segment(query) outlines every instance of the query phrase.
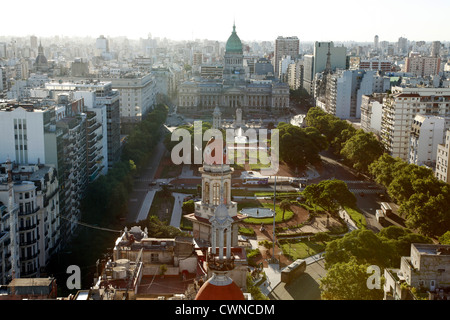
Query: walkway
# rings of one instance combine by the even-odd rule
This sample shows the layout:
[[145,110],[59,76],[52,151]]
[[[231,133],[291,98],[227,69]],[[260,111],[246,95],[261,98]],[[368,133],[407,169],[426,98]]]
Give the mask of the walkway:
[[157,190],[152,190],[148,191],[143,201],[138,215],[135,222],[138,222],[146,219],[152,204],[154,196]]
[[186,196],[188,196],[188,194],[178,193],[171,193],[174,197],[174,203],[170,224],[170,225],[179,229],[180,225],[182,214],[182,209],[183,201]]

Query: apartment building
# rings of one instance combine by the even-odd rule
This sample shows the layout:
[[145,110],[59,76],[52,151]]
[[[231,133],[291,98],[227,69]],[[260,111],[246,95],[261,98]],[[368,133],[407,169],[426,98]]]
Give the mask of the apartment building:
[[287,74],[288,82],[290,89],[295,90],[303,86],[303,61],[301,60],[297,60],[297,61],[289,65]]
[[410,132],[414,119],[417,114],[422,115],[432,115],[447,118],[450,116],[450,88],[426,88],[422,87],[406,88],[395,86],[391,89],[392,93],[384,100],[382,114],[381,139],[386,149],[393,157],[399,157],[405,161],[409,161],[409,154]]
[[309,94],[314,95],[314,83],[315,75],[325,70],[327,65],[328,53],[330,53],[330,66],[331,70],[340,69],[346,69],[347,63],[347,48],[343,46],[339,47],[335,47],[333,42],[315,42],[313,54],[304,56],[304,75],[303,86]]
[[445,138],[443,142],[437,146],[436,161],[435,176],[440,180],[446,183],[450,183],[450,167],[449,169],[450,161],[450,130],[447,130],[445,134]]
[[439,74],[440,70],[440,64],[441,62],[439,57],[431,57],[416,55],[411,54],[405,61],[405,71],[413,74],[418,77],[426,77]]
[[382,110],[383,100],[388,95],[385,93],[374,93],[370,95],[362,95],[361,102],[361,129],[367,132],[372,132],[378,135],[380,134],[381,130]]
[[[55,167],[40,165],[19,165],[8,162],[0,165],[0,177],[4,188],[0,188],[0,196],[5,200],[11,194],[11,204],[18,209],[11,212],[8,220],[15,221],[15,225],[4,225],[2,230],[10,233],[10,239],[6,244],[11,247],[5,250],[5,245],[2,250],[10,252],[2,257],[3,264],[7,266],[11,252],[17,251],[14,259],[17,265],[15,277],[28,278],[38,277],[48,263],[51,256],[59,250],[61,242],[60,233],[58,184]],[[17,239],[11,242],[11,236]],[[3,277],[3,281],[12,279]],[[2,274],[7,275],[6,270]]]
[[117,90],[119,94],[120,120],[121,123],[136,123],[141,121],[154,107],[157,101],[156,78],[151,72],[143,75],[139,73],[128,73],[123,76],[114,78],[102,78],[101,81],[105,82],[111,82],[111,86],[113,90]]
[[389,72],[392,71],[392,62],[388,60],[372,59],[363,59],[359,61],[359,69],[370,70],[377,70],[385,72]]
[[413,300],[415,298],[409,288],[414,287],[419,292],[425,295],[428,300],[446,300],[450,299],[450,274],[448,270],[450,266],[450,245],[430,244],[423,244],[411,243],[411,255],[401,257],[400,269],[385,268],[384,273],[385,281],[384,288],[384,300]]
[[412,123],[410,139],[409,163],[419,165],[425,165],[433,167],[436,162],[436,154],[438,146],[443,141],[445,128],[445,119],[441,117],[424,115],[416,115]]
[[342,119],[361,118],[361,112],[362,96],[374,93],[382,93],[389,89],[390,85],[388,78],[379,76],[376,71],[364,70],[343,70],[339,69],[335,71],[327,74],[323,73],[316,74],[316,79],[314,89],[314,94],[317,106],[321,108],[326,112],[334,115]]
[[300,44],[298,37],[294,36],[290,37],[285,37],[279,36],[275,41],[274,61],[275,71],[275,76],[282,80],[281,75],[282,75],[280,67],[280,62],[284,57],[289,56],[293,59],[297,58],[299,54]]
[[7,284],[15,277],[20,277],[20,273],[19,246],[18,214],[19,206],[14,200],[14,192],[11,168],[12,166],[9,160],[6,167],[0,167],[0,251],[0,284]]
[[106,132],[106,136],[107,146],[107,158],[108,168],[111,168],[120,158],[120,96],[118,90],[112,88],[112,82],[93,81],[87,80],[88,81],[66,82],[56,82],[46,83],[46,89],[55,92],[67,92],[72,93],[75,98],[83,98],[84,104],[89,111],[94,111],[99,113],[97,120],[103,121],[102,110],[104,107],[106,110],[106,126],[104,121],[102,124],[105,128]]

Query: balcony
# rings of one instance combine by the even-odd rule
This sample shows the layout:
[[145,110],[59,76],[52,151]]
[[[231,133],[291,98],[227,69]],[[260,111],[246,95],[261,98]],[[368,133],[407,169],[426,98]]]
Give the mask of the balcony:
[[19,227],[19,231],[25,231],[35,229],[37,226],[36,222],[35,224],[32,224],[28,226],[25,226]]
[[33,209],[35,210],[25,210],[19,211],[19,216],[23,216],[37,213],[40,209],[40,206],[37,206]]

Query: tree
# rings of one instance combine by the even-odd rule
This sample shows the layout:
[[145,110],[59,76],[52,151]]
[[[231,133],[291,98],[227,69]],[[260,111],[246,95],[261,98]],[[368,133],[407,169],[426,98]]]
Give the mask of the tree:
[[183,202],[182,208],[182,212],[185,213],[193,213],[195,210],[195,205],[194,200],[189,200],[185,202]]
[[317,184],[311,184],[307,186],[306,186],[302,193],[307,203],[314,206],[314,211],[316,211],[316,206],[318,205],[318,201],[317,200],[320,196],[322,188]]
[[400,158],[394,158],[388,154],[384,153],[376,160],[369,165],[368,170],[369,172],[374,178],[377,183],[381,184],[387,188],[393,180],[395,175],[400,171],[402,167],[406,166],[408,164]]
[[280,209],[282,209],[283,210],[282,221],[284,221],[285,213],[286,210],[290,210],[291,206],[291,204],[289,200],[287,199],[285,199],[281,201],[280,205]]
[[344,235],[344,237],[332,241],[327,244],[324,256],[326,260],[325,266],[327,269],[332,267],[334,264],[339,263],[347,262],[353,257],[359,264],[363,264],[367,263],[384,267],[388,266],[390,262],[388,258],[392,256],[389,246],[385,245],[382,241],[373,231],[364,229],[358,229]]
[[369,289],[367,284],[368,276],[367,269],[368,271],[369,264],[360,264],[354,259],[349,260],[351,261],[338,263],[332,266],[327,272],[326,276],[320,279],[320,288],[322,289],[321,298],[325,300],[381,300],[384,294],[383,290],[380,288]]
[[383,151],[383,148],[381,144],[375,137],[372,133],[368,133],[360,129],[352,136],[346,141],[340,153],[353,164],[353,168],[361,172],[368,172],[368,166],[382,155]]
[[319,152],[327,148],[327,142],[325,137],[315,128],[309,128],[305,129],[289,124],[282,122],[278,123],[279,137],[279,149],[280,159],[290,166],[293,167],[304,167],[309,164],[317,164],[320,160]]
[[450,201],[448,195],[440,194],[436,196],[431,196],[428,192],[427,194],[421,193],[415,193],[406,201],[400,207],[401,212],[406,213],[406,223],[408,227],[416,229],[422,234],[429,236],[440,236],[450,229]]
[[160,274],[163,278],[168,269],[166,265],[165,264],[162,264],[162,266],[161,264],[159,268]]
[[442,244],[446,245],[450,245],[450,231],[445,232],[440,238],[439,236],[439,243]]
[[323,180],[318,184],[321,189],[321,193],[318,200],[320,206],[327,209],[328,212],[332,212],[337,210],[341,206],[348,206],[353,207],[356,202],[356,198],[353,193],[349,191],[346,183],[340,180],[333,179],[331,180]]
[[410,254],[411,243],[432,243],[430,238],[414,233],[407,229],[395,226],[391,226],[384,228],[377,234],[370,230],[359,229],[348,233],[341,238],[332,241],[327,244],[326,251],[324,256],[326,260],[325,266],[327,269],[338,263],[346,262],[353,258],[360,264],[365,264],[376,265],[382,268],[394,268],[399,267],[401,257],[406,256]]

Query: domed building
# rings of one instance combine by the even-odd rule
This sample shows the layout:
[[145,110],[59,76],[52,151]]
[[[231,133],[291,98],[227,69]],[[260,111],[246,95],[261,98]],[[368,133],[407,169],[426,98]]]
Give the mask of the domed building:
[[243,46],[241,40],[237,34],[235,25],[233,25],[233,30],[226,43],[222,75],[222,79],[191,79],[180,84],[178,92],[178,103],[177,110],[182,113],[201,114],[199,113],[211,112],[218,106],[223,114],[232,115],[236,114],[236,109],[241,108],[244,114],[251,112],[261,115],[265,113],[269,115],[273,113],[277,114],[282,112],[289,107],[289,85],[275,80],[253,80],[248,78],[244,64]]
[[223,78],[224,84],[232,84],[238,82],[245,82],[245,71],[243,63],[243,50],[242,43],[236,32],[236,28],[233,24],[233,31],[226,43],[225,54],[224,59]]
[[242,291],[231,278],[223,274],[214,274],[209,280],[205,282],[197,293],[195,300],[245,300],[245,297]]
[[35,70],[38,72],[47,72],[49,68],[47,58],[45,57],[43,48],[41,43],[40,42],[38,49],[38,55],[36,58],[34,65]]

